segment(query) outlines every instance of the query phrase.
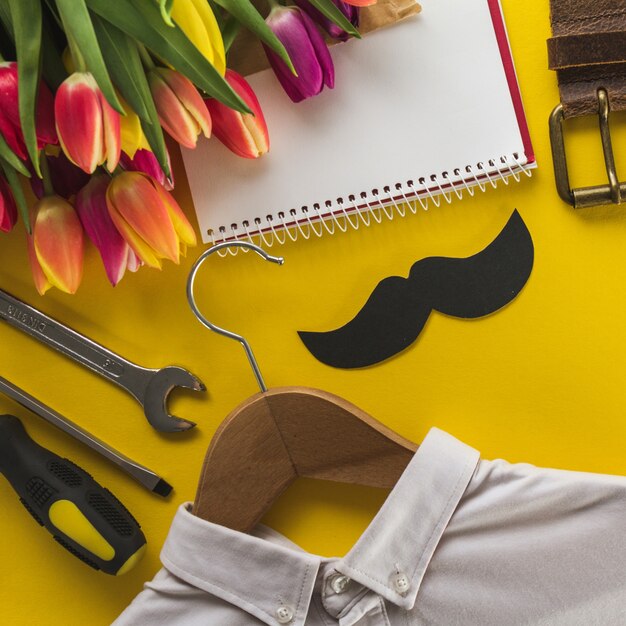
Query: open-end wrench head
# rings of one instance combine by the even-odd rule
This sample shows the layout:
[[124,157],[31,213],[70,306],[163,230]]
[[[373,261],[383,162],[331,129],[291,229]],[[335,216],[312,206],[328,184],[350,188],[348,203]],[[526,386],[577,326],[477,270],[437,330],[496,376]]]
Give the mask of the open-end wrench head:
[[207,388],[200,380],[188,371],[180,367],[174,366],[168,366],[157,371],[152,377],[147,387],[143,401],[145,416],[153,427],[162,432],[175,432],[187,430],[194,427],[195,423],[172,415],[168,412],[167,405],[169,393],[176,387],[181,387],[197,391],[203,391]]

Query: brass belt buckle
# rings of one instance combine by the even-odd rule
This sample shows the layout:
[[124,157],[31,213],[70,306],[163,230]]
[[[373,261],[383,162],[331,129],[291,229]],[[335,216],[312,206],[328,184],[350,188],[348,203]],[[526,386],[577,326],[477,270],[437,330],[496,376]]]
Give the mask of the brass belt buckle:
[[611,139],[609,123],[609,101],[607,91],[600,88],[597,93],[600,132],[605,164],[609,182],[604,185],[571,189],[569,181],[562,124],[564,117],[562,104],[557,105],[550,115],[549,124],[552,153],[557,190],[561,198],[575,208],[582,208],[612,203],[619,204],[626,199],[626,182],[620,182],[617,175]]

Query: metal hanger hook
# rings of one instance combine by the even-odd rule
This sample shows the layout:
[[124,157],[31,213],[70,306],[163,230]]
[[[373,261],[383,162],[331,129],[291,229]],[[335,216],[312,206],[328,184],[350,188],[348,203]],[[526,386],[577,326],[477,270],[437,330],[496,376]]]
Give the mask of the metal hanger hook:
[[217,326],[208,320],[200,311],[195,300],[194,289],[196,276],[200,267],[211,254],[215,253],[224,248],[233,247],[242,248],[253,251],[267,261],[281,265],[285,262],[283,258],[270,255],[261,247],[252,243],[240,241],[235,241],[231,242],[223,242],[212,247],[201,254],[192,267],[187,282],[187,299],[190,307],[197,319],[207,328],[219,334],[239,342],[243,347],[254,373],[258,384],[262,392],[268,391],[253,352],[247,340],[241,335]]

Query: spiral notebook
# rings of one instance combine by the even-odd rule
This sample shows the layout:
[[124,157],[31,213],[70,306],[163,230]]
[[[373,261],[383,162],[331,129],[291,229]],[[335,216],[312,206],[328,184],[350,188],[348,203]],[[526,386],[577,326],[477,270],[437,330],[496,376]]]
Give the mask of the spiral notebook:
[[199,142],[197,149],[182,152],[204,243],[244,239],[268,245],[376,224],[397,214],[405,215],[491,187],[510,179],[520,180],[536,166],[499,0],[421,0],[423,12],[396,24],[331,48],[336,71],[336,88],[296,105],[285,96],[270,69],[248,77],[264,109],[272,147],[266,156],[255,160],[242,159],[229,152],[217,139]]

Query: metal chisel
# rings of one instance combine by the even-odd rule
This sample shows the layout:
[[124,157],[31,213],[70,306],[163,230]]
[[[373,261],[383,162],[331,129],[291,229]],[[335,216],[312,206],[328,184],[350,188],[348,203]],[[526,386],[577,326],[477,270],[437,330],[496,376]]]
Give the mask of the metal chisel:
[[168,496],[172,490],[172,486],[151,470],[130,459],[55,411],[7,380],[0,376],[0,391],[15,401],[97,452],[118,466],[126,473],[152,492],[163,497]]

